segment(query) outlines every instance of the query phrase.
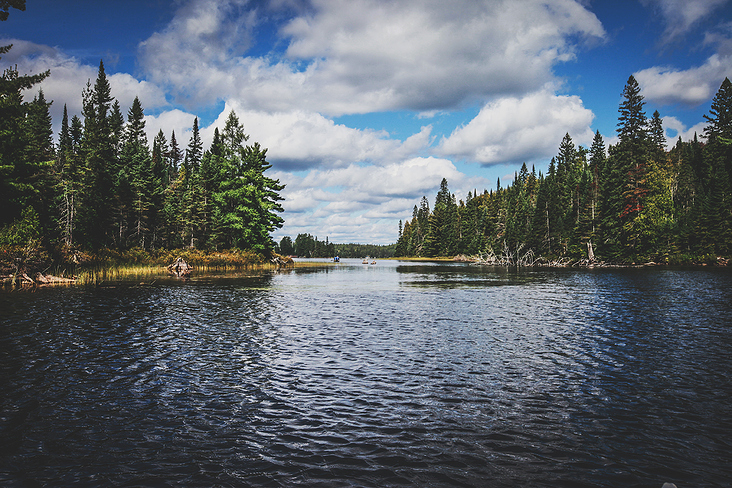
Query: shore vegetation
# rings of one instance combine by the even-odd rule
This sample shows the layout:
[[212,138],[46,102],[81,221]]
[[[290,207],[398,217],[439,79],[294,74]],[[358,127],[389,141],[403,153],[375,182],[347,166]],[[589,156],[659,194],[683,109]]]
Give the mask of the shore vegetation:
[[[204,149],[196,117],[187,146],[181,147],[173,130],[168,135],[161,129],[150,144],[145,131],[145,116],[142,101],[136,97],[125,118],[112,91],[101,60],[96,79],[79,88],[82,104],[81,114],[69,114],[65,104],[60,129],[55,143],[49,106],[64,101],[48,101],[40,89],[30,102],[24,96],[51,73],[20,75],[15,67],[6,68],[0,77],[0,254],[0,276],[7,282],[29,281],[54,269],[63,274],[77,274],[80,269],[117,268],[124,266],[157,266],[183,255],[198,267],[236,267],[256,265],[269,260],[279,263],[271,233],[283,225],[280,193],[285,186],[268,175],[267,149],[256,142],[248,143],[249,137],[234,111],[230,112],[222,129],[216,127],[211,145]],[[12,45],[0,46],[0,56],[10,51]],[[24,11],[24,0],[9,5]]]
[[617,143],[607,146],[598,131],[590,147],[576,146],[569,134],[565,135],[545,174],[524,164],[507,186],[503,187],[499,178],[495,190],[470,191],[465,199],[457,200],[443,178],[432,209],[426,196],[414,208],[410,219],[400,221],[395,257],[459,256],[464,260],[502,266],[637,265],[652,263],[677,265],[700,264],[726,265],[732,255],[732,83],[726,78],[711,102],[703,134],[695,134],[691,141],[679,140],[668,150],[662,120],[657,110],[649,119],[645,114],[643,97],[637,81],[631,75],[623,89],[617,125]]

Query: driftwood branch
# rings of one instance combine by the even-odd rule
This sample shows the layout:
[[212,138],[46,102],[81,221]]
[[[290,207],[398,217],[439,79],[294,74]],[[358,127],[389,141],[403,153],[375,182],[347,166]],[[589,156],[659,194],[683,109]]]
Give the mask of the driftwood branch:
[[293,266],[294,262],[292,258],[288,256],[283,256],[275,255],[271,258],[271,262],[278,267],[284,267]]

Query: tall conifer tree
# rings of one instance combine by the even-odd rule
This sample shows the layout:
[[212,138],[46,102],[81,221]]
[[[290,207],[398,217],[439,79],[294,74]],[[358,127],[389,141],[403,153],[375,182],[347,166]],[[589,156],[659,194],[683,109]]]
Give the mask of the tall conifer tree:
[[93,87],[88,83],[83,95],[84,134],[82,144],[82,150],[85,161],[83,202],[79,209],[79,228],[84,244],[92,248],[109,247],[113,242],[114,236],[119,234],[114,232],[115,216],[114,208],[115,180],[118,166],[110,127],[109,112],[113,99],[102,61],[100,61],[97,79]]

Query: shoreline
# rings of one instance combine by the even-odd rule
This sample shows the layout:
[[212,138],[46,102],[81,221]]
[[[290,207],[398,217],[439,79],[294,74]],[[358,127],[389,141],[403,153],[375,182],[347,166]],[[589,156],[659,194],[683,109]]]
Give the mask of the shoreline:
[[656,267],[728,267],[730,264],[730,259],[719,256],[713,261],[692,260],[689,262],[682,262],[676,263],[649,261],[641,263],[632,262],[630,263],[617,263],[604,261],[590,260],[586,258],[575,260],[565,258],[548,262],[545,258],[537,258],[532,263],[513,264],[501,263],[499,259],[486,259],[479,256],[472,256],[458,255],[452,259],[456,262],[462,262],[479,265],[508,267],[567,268],[584,268],[588,269],[599,268],[633,268]]
[[191,270],[216,272],[237,271],[259,269],[276,269],[294,266],[292,259],[272,252],[268,256],[251,250],[235,250],[212,251],[192,249],[160,250],[151,253],[137,248],[122,252],[105,249],[94,253],[75,250],[61,252],[53,258],[46,256],[40,259],[7,259],[9,252],[5,250],[6,258],[0,264],[0,287],[5,288],[69,285],[78,285],[96,284],[111,280],[122,280],[126,278],[172,276],[181,275],[171,269],[172,264],[181,260],[187,263],[188,275]]

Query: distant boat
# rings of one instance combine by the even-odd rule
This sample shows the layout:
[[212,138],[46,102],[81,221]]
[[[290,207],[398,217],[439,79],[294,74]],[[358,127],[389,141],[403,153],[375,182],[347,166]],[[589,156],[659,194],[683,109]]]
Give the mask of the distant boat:
[[340,259],[339,256],[335,256],[333,259],[334,262],[337,263],[341,260]]
[[374,261],[371,262],[371,265],[375,265],[376,263],[375,259]]
[[369,264],[369,257],[367,256],[362,262],[362,264]]

